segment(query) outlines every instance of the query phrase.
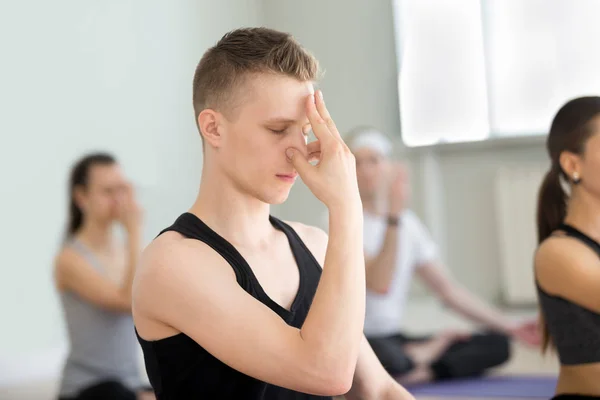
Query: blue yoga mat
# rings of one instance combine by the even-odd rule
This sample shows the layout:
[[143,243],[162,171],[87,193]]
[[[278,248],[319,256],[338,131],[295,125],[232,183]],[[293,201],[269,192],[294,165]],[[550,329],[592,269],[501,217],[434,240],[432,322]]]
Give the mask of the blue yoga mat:
[[516,397],[521,398],[539,398],[548,399],[554,396],[557,378],[548,376],[496,376],[432,383],[406,387],[414,395],[430,395],[442,397],[475,397],[512,398]]

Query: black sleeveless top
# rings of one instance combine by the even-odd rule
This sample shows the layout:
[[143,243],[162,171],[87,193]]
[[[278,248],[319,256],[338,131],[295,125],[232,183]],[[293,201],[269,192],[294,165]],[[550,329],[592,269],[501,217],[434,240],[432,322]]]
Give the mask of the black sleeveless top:
[[[552,295],[546,292],[537,284],[537,290],[546,325],[553,343],[556,348],[560,362],[564,365],[571,365],[600,362],[600,314],[572,302],[562,297]],[[558,229],[564,231],[566,235],[576,238],[586,244],[600,256],[600,244],[574,227],[563,223]]]
[[[148,376],[158,400],[211,399],[311,400],[332,398],[300,393],[260,381],[231,368],[213,356],[187,335],[181,333],[174,336],[154,341],[147,341],[137,336],[143,351]],[[266,294],[248,264],[234,247],[191,213],[184,213],[169,227],[160,232],[175,231],[186,237],[202,241],[219,253],[233,268],[238,284],[247,292],[280,316],[289,325],[300,329],[310,308],[321,274],[321,267],[297,234],[291,227],[275,217],[270,217],[271,224],[286,235],[298,267],[300,279],[298,292],[289,311],[280,306]],[[257,364],[266,360],[256,359]]]

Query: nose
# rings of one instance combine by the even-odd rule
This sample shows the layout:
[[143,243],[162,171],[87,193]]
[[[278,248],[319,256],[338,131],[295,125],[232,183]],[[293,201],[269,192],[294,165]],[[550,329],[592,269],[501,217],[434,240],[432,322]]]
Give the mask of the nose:
[[308,137],[303,133],[301,128],[299,128],[293,132],[290,132],[289,136],[289,141],[286,141],[286,148],[292,147],[300,151],[306,157],[308,156],[307,147]]
[[119,200],[118,196],[115,196],[113,195],[110,202],[112,207],[115,208],[119,205]]

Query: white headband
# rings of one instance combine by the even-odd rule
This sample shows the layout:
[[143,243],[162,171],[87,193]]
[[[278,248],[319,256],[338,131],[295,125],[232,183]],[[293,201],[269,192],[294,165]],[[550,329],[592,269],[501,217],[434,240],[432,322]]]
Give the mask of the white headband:
[[368,148],[374,150],[383,155],[387,157],[391,154],[393,150],[393,146],[391,142],[385,135],[378,131],[374,130],[366,130],[352,138],[349,144],[349,148],[354,152],[360,148]]

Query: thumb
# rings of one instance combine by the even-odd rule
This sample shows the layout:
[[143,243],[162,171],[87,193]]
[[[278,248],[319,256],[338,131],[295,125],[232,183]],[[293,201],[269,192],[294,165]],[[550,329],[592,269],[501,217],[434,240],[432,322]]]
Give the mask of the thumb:
[[296,149],[292,148],[288,148],[286,151],[286,155],[288,159],[292,164],[302,179],[311,173],[310,168],[311,170],[312,166],[301,152]]

